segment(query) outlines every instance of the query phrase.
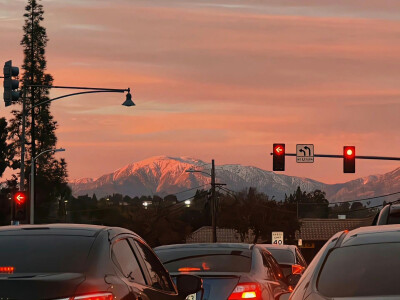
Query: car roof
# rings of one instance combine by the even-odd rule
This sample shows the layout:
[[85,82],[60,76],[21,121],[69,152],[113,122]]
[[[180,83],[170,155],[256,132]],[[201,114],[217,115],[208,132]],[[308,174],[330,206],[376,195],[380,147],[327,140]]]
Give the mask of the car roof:
[[257,246],[259,246],[263,248],[268,250],[268,249],[285,250],[296,251],[294,250],[298,247],[294,245],[285,245],[267,244],[257,244]]
[[155,251],[165,250],[184,249],[195,249],[193,248],[200,249],[219,249],[240,250],[252,250],[254,246],[253,244],[237,243],[191,243],[189,244],[175,244],[171,245],[161,246],[154,248]]
[[0,227],[0,236],[30,235],[65,235],[86,236],[93,237],[98,235],[102,231],[108,230],[112,233],[110,237],[111,239],[117,235],[126,233],[133,234],[137,236],[136,234],[126,229],[117,227],[112,227],[96,225],[80,224],[62,224],[55,224],[33,225],[29,225],[7,226]]
[[361,227],[345,233],[346,234],[341,242],[340,247],[357,245],[371,244],[378,243],[383,243],[400,242],[400,224],[395,224],[391,225],[383,225],[375,226]]

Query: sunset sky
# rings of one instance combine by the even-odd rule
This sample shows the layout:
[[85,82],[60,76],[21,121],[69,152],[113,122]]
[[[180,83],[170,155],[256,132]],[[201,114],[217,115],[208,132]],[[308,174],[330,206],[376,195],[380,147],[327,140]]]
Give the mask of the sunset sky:
[[[214,158],[217,164],[244,164],[272,170],[271,145],[276,142],[286,143],[287,152],[295,152],[295,144],[314,143],[316,154],[342,154],[343,145],[355,145],[358,155],[400,156],[400,0],[380,0],[261,0],[235,1],[225,0],[43,0],[47,33],[50,40],[47,49],[48,72],[52,74],[56,85],[68,85],[133,89],[133,99],[137,106],[128,108],[122,106],[123,94],[98,94],[68,98],[52,103],[52,111],[58,123],[58,146],[66,148],[66,152],[56,156],[66,158],[71,179],[99,176],[113,171],[127,164],[157,155],[188,156],[208,161]],[[355,174],[343,174],[342,159],[316,159],[315,164],[296,164],[294,157],[287,157],[285,174],[311,178],[328,183],[342,182],[363,176],[388,172],[400,166],[400,162],[357,160]],[[15,65],[21,65],[23,58],[21,45],[25,0],[0,0],[0,58],[4,61],[11,59]],[[0,116],[10,117],[11,107],[5,108],[1,99]],[[52,98],[70,92],[56,90],[51,92]]]

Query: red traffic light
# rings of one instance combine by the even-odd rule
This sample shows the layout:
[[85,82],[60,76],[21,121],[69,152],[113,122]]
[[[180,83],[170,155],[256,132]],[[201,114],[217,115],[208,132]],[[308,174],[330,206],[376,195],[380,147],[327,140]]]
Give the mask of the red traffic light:
[[18,205],[23,205],[26,201],[27,198],[25,192],[20,191],[18,192],[14,195],[14,202]]
[[285,144],[273,144],[273,171],[284,171],[285,169]]
[[343,151],[343,172],[346,173],[355,173],[355,146],[344,146]]
[[277,155],[284,155],[285,153],[285,145],[283,144],[275,144],[274,147],[274,154]]
[[344,149],[344,154],[345,156],[350,158],[355,156],[355,147],[353,146],[345,146]]

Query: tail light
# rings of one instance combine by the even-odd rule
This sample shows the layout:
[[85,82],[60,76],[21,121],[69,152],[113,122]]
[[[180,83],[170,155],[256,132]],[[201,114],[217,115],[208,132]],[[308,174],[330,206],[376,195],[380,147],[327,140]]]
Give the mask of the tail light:
[[113,300],[113,294],[109,293],[104,293],[98,292],[100,293],[94,293],[85,295],[70,297],[69,298],[57,299],[58,300]]
[[178,271],[181,272],[191,272],[200,271],[200,268],[184,267],[183,268],[179,268]]
[[10,274],[14,273],[15,269],[14,267],[8,266],[6,267],[0,267],[0,273],[3,273]]
[[259,283],[239,283],[235,288],[229,297],[228,300],[250,299],[255,300],[262,300],[261,295],[261,287]]
[[292,274],[302,274],[302,273],[305,268],[303,266],[299,265],[295,264],[297,265],[292,265]]

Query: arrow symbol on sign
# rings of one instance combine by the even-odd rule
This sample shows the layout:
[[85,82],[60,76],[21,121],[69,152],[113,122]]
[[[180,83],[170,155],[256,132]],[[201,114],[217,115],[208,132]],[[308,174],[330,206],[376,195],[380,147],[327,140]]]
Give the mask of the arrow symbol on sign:
[[298,151],[303,153],[303,156],[305,156],[305,151],[302,149],[301,149]]
[[311,149],[307,146],[305,146],[304,149],[308,150],[309,154],[308,156],[311,156]]

